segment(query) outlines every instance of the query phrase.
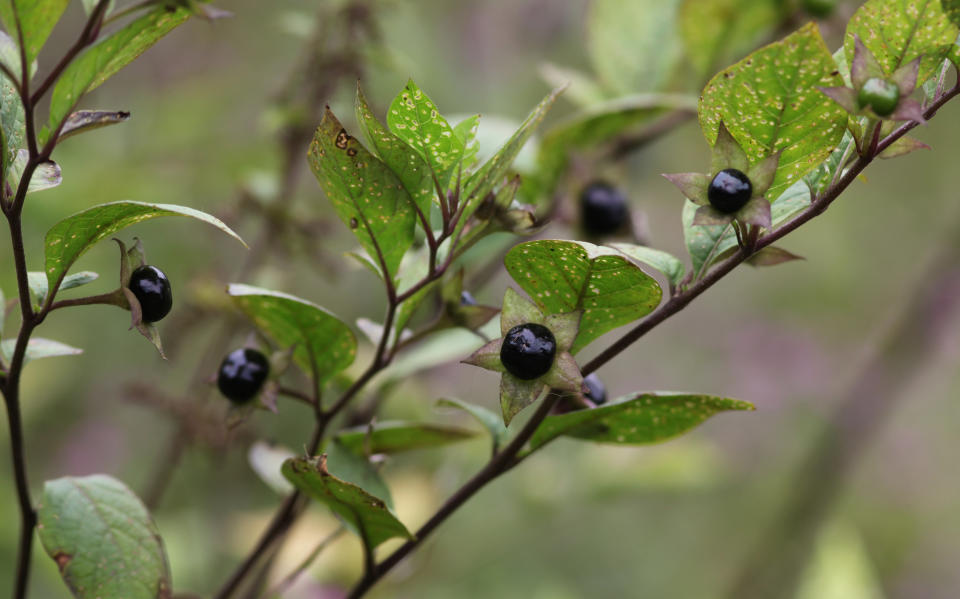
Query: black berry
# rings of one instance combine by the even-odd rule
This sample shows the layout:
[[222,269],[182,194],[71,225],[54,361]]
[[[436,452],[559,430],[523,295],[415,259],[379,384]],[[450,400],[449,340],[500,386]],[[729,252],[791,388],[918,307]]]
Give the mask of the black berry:
[[869,107],[879,116],[884,117],[893,113],[899,103],[900,97],[900,89],[893,83],[880,78],[870,78],[864,84],[858,94],[858,103],[861,108]]
[[140,303],[143,321],[149,323],[159,321],[169,313],[172,307],[172,295],[170,282],[164,273],[158,268],[148,265],[143,265],[134,270],[130,278],[128,287]]
[[596,373],[592,373],[583,378],[583,383],[586,389],[584,397],[588,399],[598,406],[604,404],[607,399],[606,388]]
[[532,380],[544,375],[552,366],[556,352],[556,339],[549,329],[542,325],[534,323],[525,323],[514,327],[508,331],[503,340],[500,353],[501,362],[509,373],[523,380]]
[[467,291],[462,291],[460,298],[460,305],[465,306],[473,306],[477,305],[476,299]]
[[622,228],[628,218],[627,200],[620,190],[604,182],[597,181],[590,184],[582,189],[580,196],[581,219],[583,228],[587,233],[598,236],[613,234]]
[[228,354],[221,363],[218,373],[217,384],[221,393],[232,402],[239,404],[247,402],[257,394],[263,385],[269,373],[269,362],[264,354],[256,350],[248,348],[240,348]]
[[752,195],[752,184],[749,178],[739,170],[730,168],[723,170],[716,174],[710,183],[708,190],[708,199],[712,207],[724,214],[731,214],[737,212],[748,202]]

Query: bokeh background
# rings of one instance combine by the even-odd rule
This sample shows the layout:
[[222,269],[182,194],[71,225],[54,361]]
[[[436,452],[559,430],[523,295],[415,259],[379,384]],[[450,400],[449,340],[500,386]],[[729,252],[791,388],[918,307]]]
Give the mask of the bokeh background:
[[[960,584],[960,483],[956,463],[960,450],[960,321],[952,308],[960,288],[949,268],[930,273],[924,266],[943,244],[957,243],[957,171],[960,106],[950,105],[917,136],[934,148],[871,167],[829,211],[782,243],[807,259],[768,269],[742,268],[600,371],[612,396],[659,388],[705,392],[752,401],[757,412],[722,414],[684,437],[653,447],[619,449],[561,440],[479,494],[371,594],[375,597],[437,598],[476,597],[556,599],[636,597],[716,598],[733,596],[859,599],[956,597]],[[279,500],[247,464],[252,439],[274,440],[297,450],[310,434],[305,407],[282,401],[280,415],[261,414],[229,439],[223,437],[223,399],[190,383],[212,374],[220,356],[245,340],[251,328],[210,311],[248,258],[241,246],[198,223],[170,219],[139,225],[123,235],[142,238],[150,261],[168,272],[177,304],[163,332],[170,349],[167,362],[129,326],[128,314],[105,306],[54,312],[38,333],[83,348],[84,355],[29,364],[23,387],[30,477],[36,497],[45,479],[102,472],[118,477],[139,493],[150,494],[174,453],[180,459],[153,513],[168,547],[176,591],[210,595],[251,547]],[[211,23],[193,19],[85,100],[84,107],[131,110],[130,122],[67,140],[56,152],[65,182],[31,197],[24,215],[30,268],[40,268],[43,233],[58,219],[95,203],[124,199],[185,204],[223,216],[250,240],[260,239],[266,220],[254,200],[275,190],[284,156],[276,131],[287,115],[275,105],[323,3],[331,16],[348,1],[239,0],[222,4],[236,17]],[[520,120],[549,88],[537,73],[545,61],[589,70],[584,29],[588,0],[393,1],[363,3],[379,27],[380,40],[357,47],[366,94],[379,114],[411,76],[445,112]],[[341,255],[354,245],[306,169],[298,175],[289,214],[307,233],[289,231],[241,281],[279,289],[316,301],[352,323],[358,318],[382,319],[383,301],[374,277]],[[651,244],[684,256],[680,220],[681,198],[658,173],[704,169],[709,150],[693,120],[616,165],[600,165],[597,173],[625,188],[633,209],[646,216]],[[480,436],[476,441],[397,456],[383,468],[401,518],[412,530],[485,461],[489,448]],[[494,407],[496,376],[454,362],[405,379],[385,397],[384,416],[473,424],[434,408],[437,397],[456,397]],[[355,541],[343,536],[285,596],[292,598],[332,597],[359,576],[360,554]],[[5,424],[0,430],[0,589],[11,581],[19,525]],[[336,523],[320,506],[313,506],[274,563],[276,577],[290,571]],[[887,352],[883,341],[908,301],[934,282],[937,296],[908,327],[933,333]],[[37,542],[31,596],[53,599],[70,596]],[[105,242],[76,266],[102,274],[91,290],[108,291],[117,283],[116,249]],[[75,2],[40,59],[56,56],[70,44],[83,16]],[[353,80],[342,76],[322,101],[351,123]],[[831,442],[836,415],[858,380],[878,381],[845,417],[839,443]],[[180,434],[169,401],[200,407],[196,435]],[[498,304],[509,278],[502,272],[472,290],[482,303]],[[856,3],[845,3],[822,27],[832,49]],[[9,298],[15,290],[11,260],[4,260],[0,283]],[[543,234],[564,239],[577,234],[560,222]],[[546,126],[574,111],[561,99]],[[616,331],[584,351],[587,357],[616,337]],[[363,367],[373,348],[365,344],[354,368]],[[863,375],[878,354],[884,356],[879,370]],[[478,260],[499,250],[493,243],[473,256]]]

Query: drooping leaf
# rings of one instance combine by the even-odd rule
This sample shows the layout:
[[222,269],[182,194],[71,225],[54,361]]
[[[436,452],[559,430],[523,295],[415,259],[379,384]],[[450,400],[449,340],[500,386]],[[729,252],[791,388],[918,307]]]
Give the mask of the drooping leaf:
[[113,111],[82,110],[76,111],[69,115],[61,131],[60,138],[61,140],[74,135],[95,129],[127,121],[131,117],[130,112],[124,111]]
[[613,329],[643,317],[658,307],[663,293],[657,282],[615,250],[602,248],[582,242],[554,240],[538,240],[520,244],[511,249],[503,262],[511,276],[546,314],[566,313],[583,309],[579,332],[571,350],[574,354],[599,336]]
[[[731,226],[696,226],[692,224],[698,206],[688,200],[684,205],[682,217],[686,245],[691,257],[695,279],[700,278],[712,264],[737,247],[736,235]],[[810,204],[810,192],[805,181],[797,181],[771,204],[772,227],[774,230]]]
[[514,160],[541,122],[563,88],[557,88],[547,95],[529,115],[518,129],[495,154],[473,173],[463,184],[462,201],[468,202],[463,210],[463,215],[457,227],[458,231],[462,229],[471,215],[475,212],[485,197],[503,182]]
[[330,473],[341,480],[356,485],[377,498],[382,499],[388,509],[394,510],[393,501],[388,486],[366,456],[359,452],[353,451],[335,438],[325,446],[324,452],[327,457],[327,466]]
[[56,289],[58,284],[75,261],[95,244],[124,228],[143,221],[164,216],[188,216],[214,226],[242,243],[242,239],[221,221],[213,216],[191,208],[168,204],[155,204],[127,201],[122,201],[98,205],[84,210],[58,222],[47,233],[45,239],[45,270],[50,288]]
[[[62,175],[60,166],[55,162],[47,161],[38,165],[34,170],[27,188],[27,194],[56,187],[62,183]],[[29,152],[24,148],[17,151],[12,164],[10,164],[7,176],[7,180],[13,190],[17,189],[19,185],[29,158]]]
[[561,435],[594,442],[627,445],[641,445],[657,443],[683,434],[719,412],[734,410],[754,410],[753,405],[742,401],[698,394],[658,393],[642,393],[625,397],[595,408],[548,416],[541,424],[531,439],[529,447],[531,452]]
[[848,113],[816,88],[842,85],[834,61],[814,23],[810,23],[784,39],[764,47],[716,75],[703,90],[699,110],[701,127],[708,142],[714,144],[721,120],[743,148],[752,164],[778,151],[782,152],[773,182],[766,196],[770,200],[777,198],[786,188],[823,162],[840,142],[846,127]]
[[[60,342],[48,339],[36,337],[32,337],[28,342],[24,359],[24,363],[31,360],[52,357],[56,357],[82,354],[84,350],[73,347]],[[0,342],[0,347],[4,358],[8,363],[12,358],[16,345],[16,339],[8,339]]]
[[611,247],[631,258],[649,265],[663,273],[675,288],[682,280],[685,273],[685,267],[680,260],[667,252],[650,247],[624,243],[611,243]]
[[464,147],[462,139],[458,137],[432,101],[413,81],[409,80],[406,86],[392,102],[387,115],[387,123],[391,131],[413,149],[429,164],[440,183],[441,188],[446,189],[452,175],[463,156]]
[[476,436],[473,431],[454,426],[426,423],[393,421],[375,422],[372,428],[364,426],[342,431],[335,438],[346,447],[356,453],[393,453],[411,450],[436,447],[467,440]]
[[776,0],[682,0],[680,11],[680,29],[688,57],[701,77],[722,66],[738,60],[764,40],[785,17],[786,3]]
[[618,95],[649,91],[661,91],[668,85],[675,74],[675,67],[681,54],[681,45],[678,23],[679,0],[596,0],[591,3],[587,21],[588,50],[595,71],[604,85]]
[[41,136],[44,141],[56,131],[81,100],[82,96],[100,85],[148,49],[155,43],[189,18],[192,12],[185,7],[174,8],[159,6],[84,50],[64,71],[58,79],[51,96],[50,113],[46,134]]
[[860,7],[847,24],[844,47],[848,61],[852,64],[856,35],[876,59],[886,76],[890,76],[899,68],[921,56],[917,80],[921,84],[936,74],[942,61],[951,50],[958,35],[958,29],[945,12],[939,0],[869,0]]
[[281,471],[284,461],[297,456],[293,451],[285,447],[270,444],[263,441],[257,441],[251,445],[248,454],[248,461],[251,467],[263,482],[278,494],[284,496],[291,492],[293,488],[289,481],[284,477]]
[[430,167],[420,155],[402,139],[383,126],[370,109],[360,88],[358,85],[355,106],[357,122],[364,128],[368,140],[382,161],[397,177],[425,217],[429,219],[431,206],[438,201],[436,187],[432,177]]
[[357,342],[355,335],[347,325],[323,308],[305,300],[283,293],[241,284],[230,284],[228,288],[228,294],[257,327],[280,348],[294,348],[293,359],[307,375],[311,375],[315,368],[319,386],[352,364],[356,354]]
[[284,463],[282,471],[285,477],[296,487],[312,498],[326,505],[338,515],[348,527],[355,531],[369,547],[375,547],[389,539],[397,537],[407,539],[412,538],[411,534],[389,509],[383,499],[377,497],[358,486],[335,477],[327,469],[325,456],[315,458],[296,458],[288,460]]
[[19,37],[18,32],[22,34],[27,64],[33,62],[66,8],[69,0],[8,0],[0,3],[0,17],[7,32],[13,37]]
[[382,162],[367,151],[356,138],[349,135],[331,111],[327,109],[316,132],[308,155],[310,166],[340,218],[352,231],[369,255],[379,264],[381,254],[389,276],[394,276],[403,257],[414,241],[415,213],[411,199],[400,179]]
[[471,415],[475,420],[485,428],[492,438],[495,448],[499,446],[507,436],[507,430],[503,423],[502,416],[495,413],[489,409],[454,398],[443,398],[437,401],[437,406],[442,406],[456,408],[464,411]]
[[46,482],[38,511],[38,534],[46,552],[56,563],[66,584],[78,599],[168,599],[172,595],[170,571],[164,547],[159,532],[146,507],[122,482],[105,475],[66,477]]

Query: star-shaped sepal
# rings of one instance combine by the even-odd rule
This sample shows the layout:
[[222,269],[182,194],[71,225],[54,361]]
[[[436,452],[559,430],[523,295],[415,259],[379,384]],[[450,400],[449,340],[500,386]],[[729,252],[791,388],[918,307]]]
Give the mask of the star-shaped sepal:
[[[524,298],[512,288],[508,288],[505,293],[501,315],[501,337],[486,344],[462,362],[501,373],[500,400],[504,421],[507,426],[515,415],[534,402],[548,389],[577,393],[581,392],[583,378],[570,350],[578,333],[582,311],[546,315],[535,305]],[[540,377],[528,380],[519,378],[508,372],[501,361],[500,355],[504,337],[513,327],[528,323],[541,324],[551,331],[556,341],[556,354],[549,370]]]
[[855,117],[866,117],[877,120],[912,121],[922,124],[926,122],[921,103],[909,96],[915,91],[921,57],[919,57],[901,67],[888,76],[873,55],[866,47],[857,35],[855,41],[854,56],[850,69],[852,87],[823,87],[817,88]]
[[[693,225],[725,225],[735,221],[743,225],[754,225],[765,228],[771,228],[770,202],[764,197],[774,179],[780,158],[779,151],[763,158],[757,162],[751,163],[744,150],[721,121],[719,125],[717,139],[713,147],[710,173],[685,173],[663,174],[663,176],[674,184],[686,198],[699,206],[693,221]],[[708,191],[711,183],[720,172],[729,169],[734,169],[745,175],[749,180],[751,187],[751,195],[744,205],[734,212],[723,212],[712,205],[709,198]]]

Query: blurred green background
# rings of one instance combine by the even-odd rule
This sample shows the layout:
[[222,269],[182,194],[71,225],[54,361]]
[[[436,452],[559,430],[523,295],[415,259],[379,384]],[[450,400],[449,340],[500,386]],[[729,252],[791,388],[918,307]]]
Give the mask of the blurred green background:
[[[764,564],[752,557],[789,500],[811,489],[796,474],[904,302],[914,293],[925,262],[947,232],[958,198],[954,166],[960,135],[960,106],[950,105],[917,136],[934,148],[870,168],[828,212],[782,244],[808,259],[765,270],[741,269],[599,372],[612,395],[659,389],[705,392],[752,401],[758,411],[720,415],[685,437],[650,448],[614,448],[561,440],[482,492],[371,594],[375,597],[437,598],[472,597],[559,599],[610,597],[724,598],[733,581]],[[184,204],[222,215],[250,240],[258,239],[262,219],[235,208],[239,189],[250,180],[269,187],[281,161],[271,101],[299,54],[318,3],[302,0],[224,2],[236,17],[215,22],[190,21],[85,100],[82,107],[131,110],[130,122],[66,140],[54,156],[63,169],[63,185],[30,197],[24,216],[30,268],[39,269],[44,232],[58,219],[95,203],[124,199]],[[813,559],[795,561],[800,583],[779,590],[798,599],[953,598],[960,587],[960,477],[956,477],[960,384],[960,319],[942,318],[936,341],[849,472],[815,536]],[[85,349],[83,356],[36,362],[25,370],[23,394],[30,476],[35,497],[46,478],[105,472],[145,494],[166,454],[176,424],[164,411],[129,400],[128,383],[144,383],[176,399],[196,374],[209,375],[222,354],[243,342],[251,328],[237,323],[231,340],[206,356],[221,320],[210,316],[186,323],[172,318],[162,334],[174,345],[166,362],[129,325],[127,313],[102,306],[55,312],[38,333]],[[587,0],[393,1],[374,6],[383,40],[366,51],[365,92],[379,115],[410,76],[447,113],[519,119],[548,91],[537,70],[546,61],[590,70],[583,39]],[[277,440],[297,451],[310,433],[304,407],[282,401],[280,415],[259,414],[225,448],[199,444],[186,448],[155,516],[168,548],[177,592],[212,593],[251,547],[279,500],[246,463],[250,438]],[[382,319],[382,294],[370,273],[341,257],[354,243],[336,221],[313,241],[321,252],[278,252],[242,281],[309,297],[352,323],[359,317]],[[704,170],[709,151],[694,120],[602,174],[625,187],[633,208],[647,215],[652,245],[684,256],[680,222],[681,198],[659,173]],[[245,259],[241,246],[195,222],[159,219],[123,234],[142,238],[150,262],[165,270],[174,285],[175,313],[199,292],[221,289]],[[384,467],[401,520],[414,530],[487,458],[488,446],[479,438],[450,448],[399,455]],[[494,407],[496,376],[454,362],[407,380],[386,399],[385,416],[460,422],[460,415],[435,411],[435,398],[452,396]],[[359,576],[360,552],[346,536],[326,551],[287,597],[332,597]],[[19,525],[5,425],[0,428],[0,589],[11,580]],[[302,521],[274,565],[275,575],[287,573],[336,522],[316,505]],[[307,171],[297,185],[293,213],[303,221],[331,218],[329,203]],[[36,543],[31,597],[68,597],[53,563]],[[76,266],[101,273],[96,293],[116,287],[116,248],[102,243]],[[41,70],[70,44],[83,16],[75,2],[41,57]],[[350,123],[353,81],[344,81],[326,101]],[[482,303],[498,304],[509,279],[502,272],[474,293]],[[224,406],[215,393],[189,397],[219,424]],[[843,20],[822,24],[831,49],[838,47]],[[5,260],[0,283],[8,298],[14,295],[13,264]],[[771,558],[795,540],[789,526],[768,548]],[[567,239],[577,234],[561,222],[543,235]],[[548,119],[548,125],[574,110],[562,99]],[[616,338],[616,331],[583,352],[588,357]],[[364,367],[372,348],[363,345],[355,367]]]

